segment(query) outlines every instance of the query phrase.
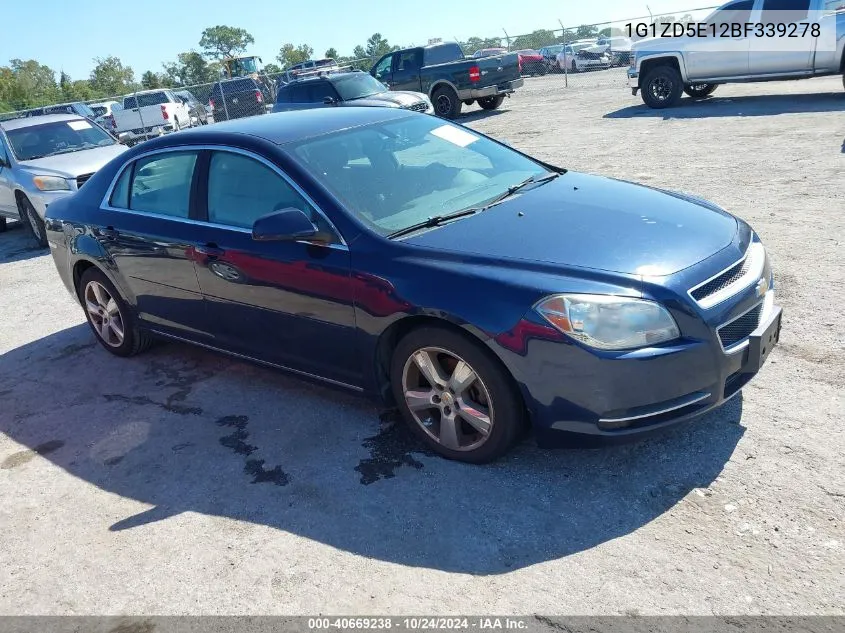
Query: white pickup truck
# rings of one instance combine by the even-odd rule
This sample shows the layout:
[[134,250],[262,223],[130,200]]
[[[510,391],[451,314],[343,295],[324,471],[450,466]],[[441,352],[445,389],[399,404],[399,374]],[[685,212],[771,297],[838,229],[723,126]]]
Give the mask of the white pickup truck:
[[184,101],[169,89],[142,91],[123,97],[122,109],[113,111],[111,115],[114,122],[114,131],[122,143],[132,145],[150,138],[193,126],[189,108]]
[[716,10],[700,24],[688,25],[679,36],[671,30],[682,25],[656,25],[656,29],[643,29],[651,37],[633,43],[627,79],[634,95],[640,90],[644,103],[652,108],[665,108],[677,104],[683,93],[694,98],[708,97],[720,84],[798,79],[845,73],[845,0],[733,0]]

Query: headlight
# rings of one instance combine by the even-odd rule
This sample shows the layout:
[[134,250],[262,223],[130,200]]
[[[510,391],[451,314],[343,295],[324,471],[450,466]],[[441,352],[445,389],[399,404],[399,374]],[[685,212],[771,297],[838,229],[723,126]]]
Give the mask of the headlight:
[[63,178],[54,176],[33,176],[33,184],[41,191],[51,191],[70,190],[70,186],[67,180]]
[[680,334],[677,324],[667,310],[660,305],[650,301],[616,296],[564,294],[548,297],[534,307],[549,323],[562,332],[591,347],[604,350],[622,350],[644,347],[676,339]]

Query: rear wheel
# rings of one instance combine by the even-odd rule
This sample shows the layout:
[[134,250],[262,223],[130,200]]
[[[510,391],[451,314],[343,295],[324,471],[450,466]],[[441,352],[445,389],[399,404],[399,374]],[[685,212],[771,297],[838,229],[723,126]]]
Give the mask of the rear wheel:
[[469,99],[463,101],[464,105],[468,106],[472,106],[475,102],[475,99]]
[[47,247],[47,241],[45,225],[32,204],[24,195],[17,199],[19,213],[21,221],[27,228],[30,234],[40,247]]
[[495,96],[482,98],[478,100],[479,105],[486,110],[495,110],[499,108],[504,101],[505,97],[504,95]]
[[572,73],[576,73],[579,72],[578,69],[578,67],[575,61],[573,60],[571,64],[571,71]]
[[394,352],[391,367],[391,379],[394,396],[405,419],[415,433],[432,449],[446,458],[471,463],[486,463],[504,455],[514,444],[524,426],[523,408],[518,391],[503,367],[479,344],[456,332],[440,327],[426,327],[413,331],[400,341]]
[[454,119],[459,116],[461,109],[462,103],[458,98],[457,92],[449,86],[444,85],[437,88],[432,94],[432,100],[437,116],[448,119]]
[[116,356],[127,357],[137,354],[147,349],[153,341],[148,333],[138,328],[136,318],[128,305],[106,275],[96,267],[91,267],[83,274],[78,287],[78,294],[89,324],[97,339],[104,348]]
[[679,71],[674,66],[662,65],[649,70],[645,75],[642,87],[642,99],[647,106],[656,109],[662,109],[675,105],[679,100],[684,88]]
[[711,84],[703,83],[701,84],[689,84],[684,87],[684,91],[690,98],[704,98],[712,94],[716,90],[717,86],[716,84]]

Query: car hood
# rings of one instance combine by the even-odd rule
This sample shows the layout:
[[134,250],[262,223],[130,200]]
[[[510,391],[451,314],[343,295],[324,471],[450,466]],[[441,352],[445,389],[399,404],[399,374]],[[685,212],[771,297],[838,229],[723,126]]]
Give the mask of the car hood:
[[65,178],[75,178],[81,175],[93,173],[97,171],[113,158],[128,150],[125,145],[117,144],[53,156],[27,161],[21,161],[18,165],[30,172],[42,175],[53,175]]
[[551,182],[529,190],[474,216],[406,239],[406,243],[424,247],[484,256],[523,260],[627,274],[650,276],[669,275],[696,264],[730,245],[738,229],[737,219],[717,206],[694,197],[617,180],[573,172],[568,172]]
[[426,99],[426,96],[421,93],[409,91],[392,91],[370,95],[364,98],[346,101],[345,103],[352,106],[407,107],[418,102]]

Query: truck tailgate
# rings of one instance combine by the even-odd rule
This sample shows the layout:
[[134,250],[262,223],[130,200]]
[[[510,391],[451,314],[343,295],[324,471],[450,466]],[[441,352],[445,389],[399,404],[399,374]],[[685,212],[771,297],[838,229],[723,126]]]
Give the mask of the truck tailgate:
[[163,117],[161,105],[152,105],[143,107],[126,110],[120,110],[113,113],[117,130],[119,132],[124,132],[137,129],[161,126],[168,122]]
[[501,55],[480,58],[476,61],[480,71],[480,85],[485,86],[503,84],[517,79],[521,76],[519,68],[518,53],[508,53]]

